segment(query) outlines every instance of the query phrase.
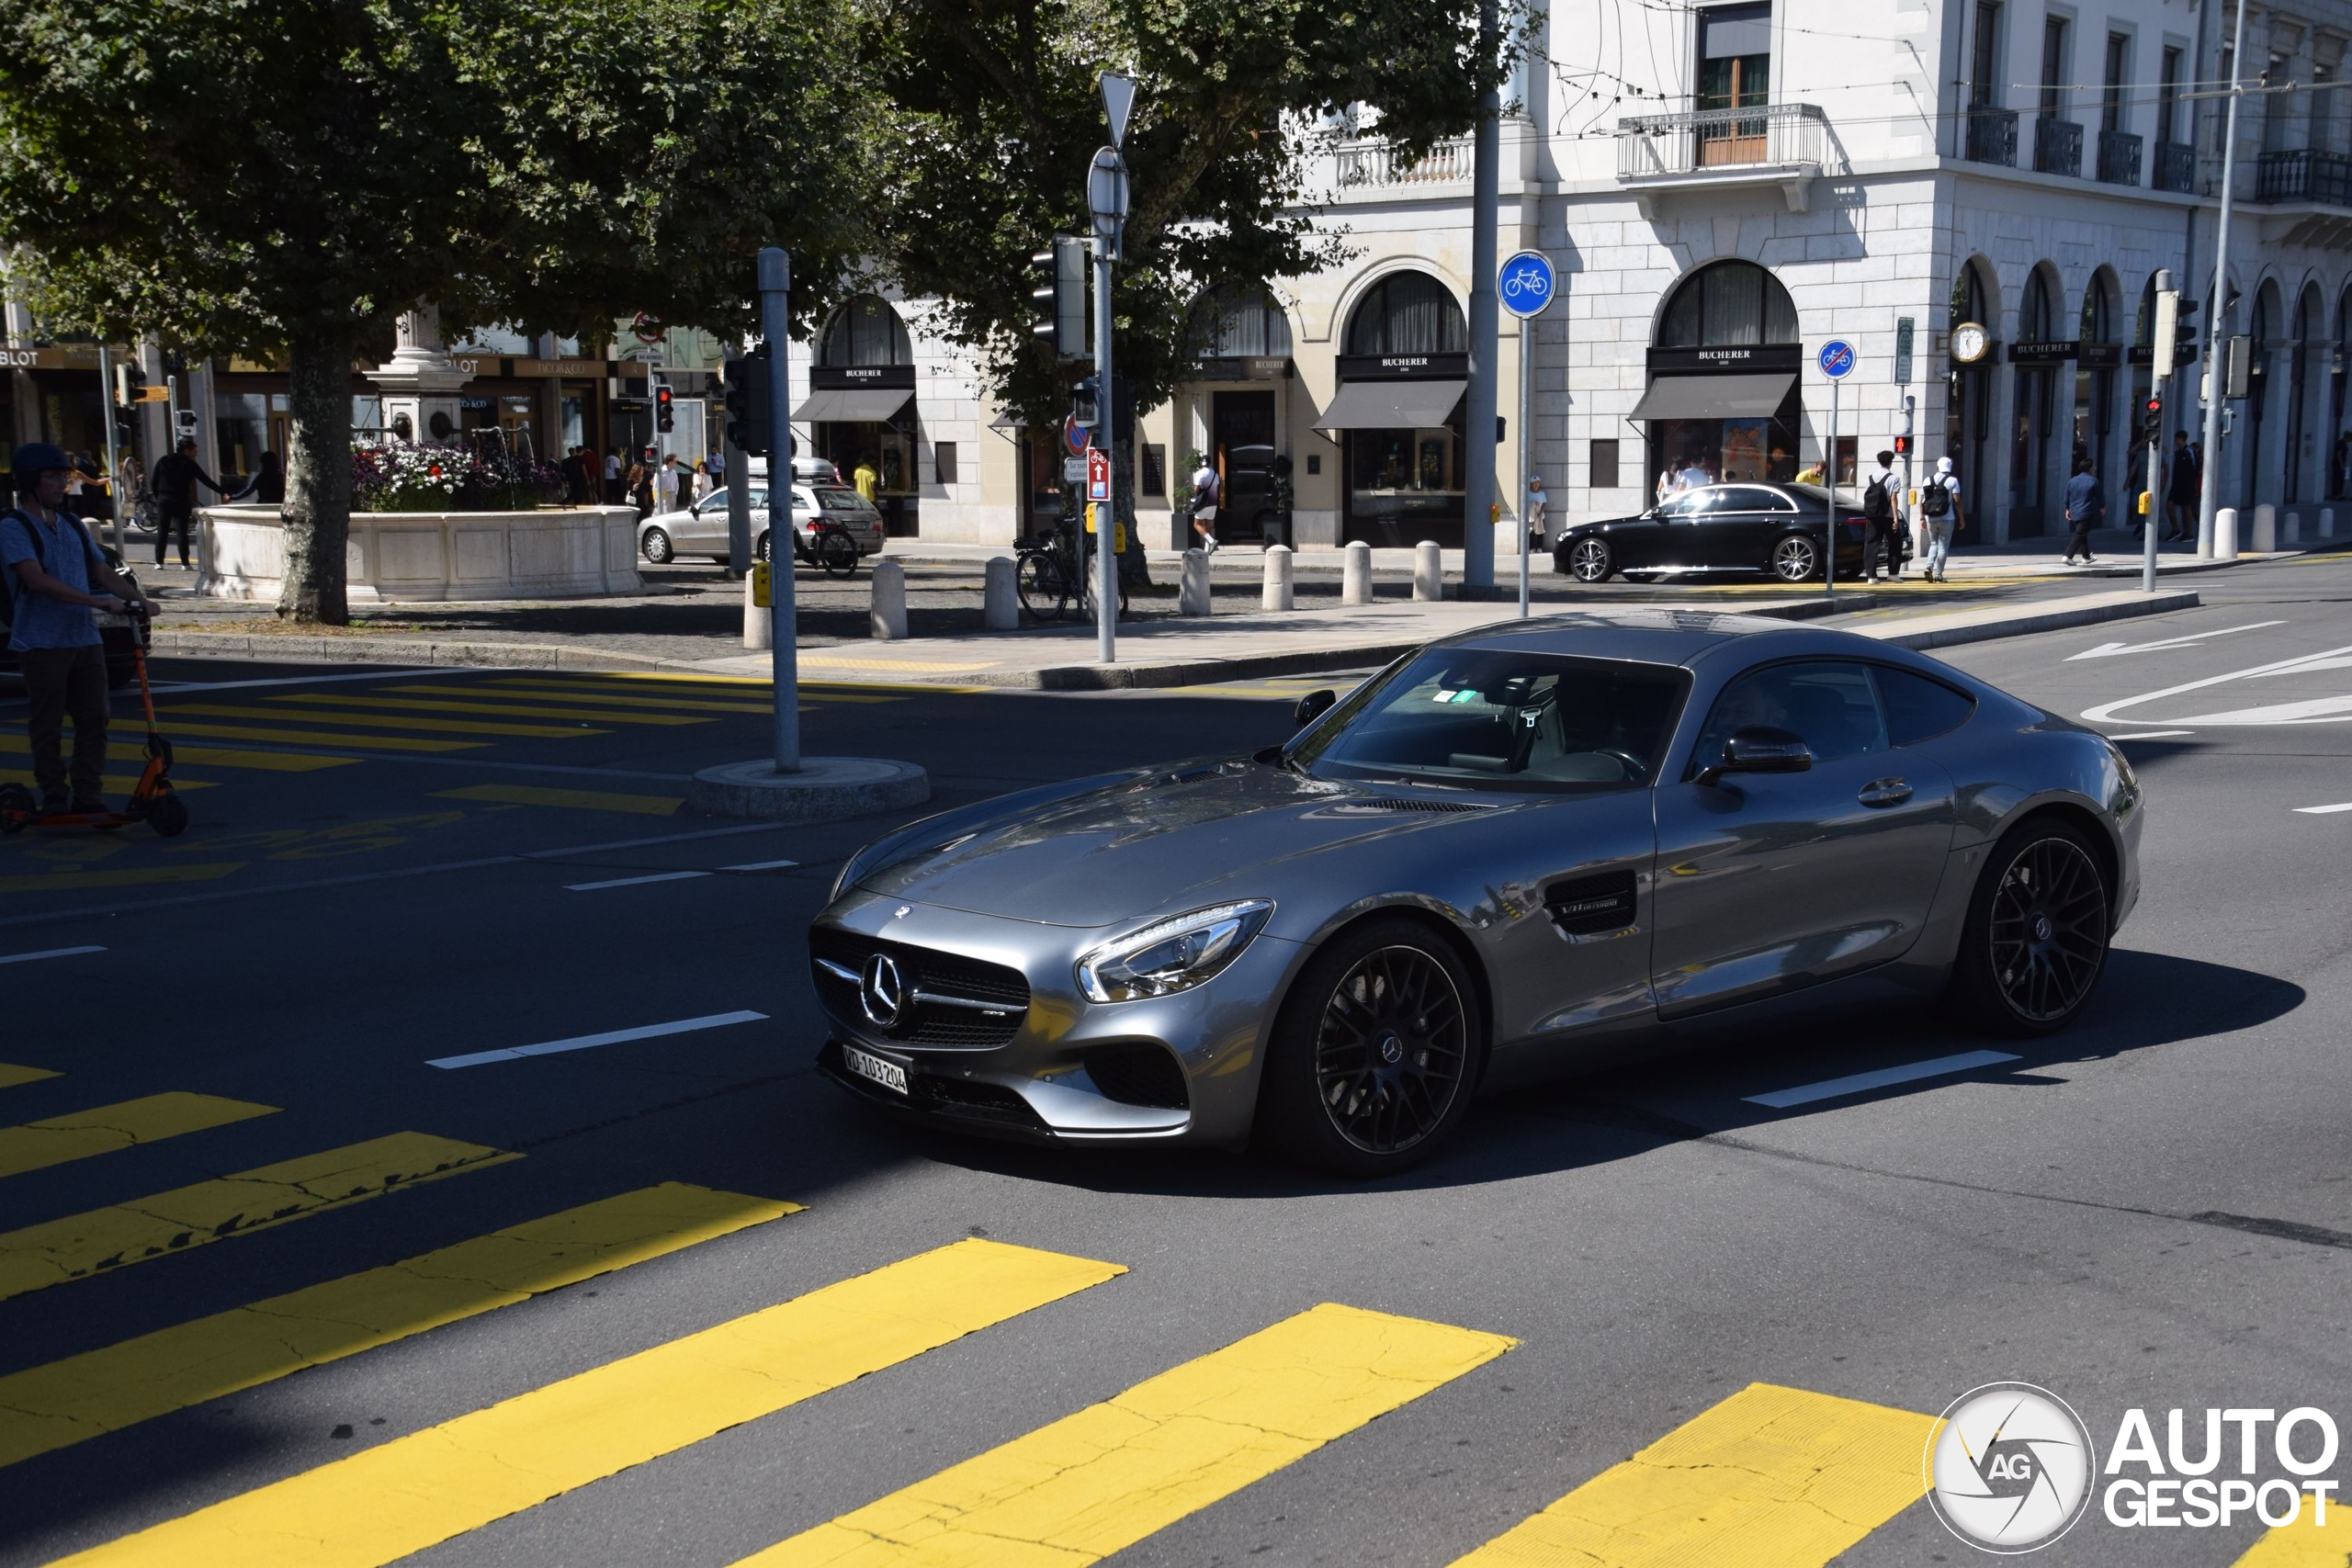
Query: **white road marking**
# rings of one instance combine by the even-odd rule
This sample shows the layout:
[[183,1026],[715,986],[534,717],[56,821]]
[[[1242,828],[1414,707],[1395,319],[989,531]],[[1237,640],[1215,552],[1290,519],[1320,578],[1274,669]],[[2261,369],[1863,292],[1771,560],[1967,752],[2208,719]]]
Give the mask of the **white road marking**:
[[727,872],[753,872],[797,867],[801,863],[795,860],[776,860],[724,866],[718,869]]
[[684,870],[647,874],[567,886],[565,891],[588,891],[677,881],[703,877],[713,874],[701,870]]
[[2348,802],[2306,807],[2294,808],[2298,814],[2324,815],[2352,812],[2352,802]]
[[767,1014],[749,1010],[514,1047],[430,1059],[425,1065],[446,1069],[462,1068],[483,1064],[587,1049],[609,1044],[701,1031],[766,1019]]
[[2288,624],[2283,620],[2273,620],[2138,644],[2113,641],[2105,643],[2069,657],[2068,661],[2110,657],[2121,654],[2162,650],[2194,645],[2205,639]]
[[0,964],[4,964],[85,954],[104,953],[107,949],[99,945],[83,945],[0,956]]
[[2152,722],[2119,719],[2115,716],[2123,709],[2237,680],[2298,672],[2310,669],[2340,667],[2321,662],[2352,655],[2352,646],[2346,646],[2206,678],[2119,700],[2084,711],[2081,716],[2086,723],[2098,724]]
[[[412,670],[387,668],[366,672],[216,682],[186,681],[156,682],[153,689],[158,692],[214,691],[302,684],[393,680],[447,673],[446,667],[440,671],[430,668]],[[164,650],[156,655],[163,658],[202,657],[198,654],[184,654]]]
[[2184,736],[2194,734],[2195,730],[2188,728],[2170,728],[2116,734],[2109,738],[2118,741],[2137,740]]
[[2017,1055],[1988,1050],[1979,1050],[1826,1080],[1757,1096],[1745,1097],[1747,1102],[1781,1109],[1855,1094],[1905,1082],[1959,1073],[1980,1067],[2020,1059]]

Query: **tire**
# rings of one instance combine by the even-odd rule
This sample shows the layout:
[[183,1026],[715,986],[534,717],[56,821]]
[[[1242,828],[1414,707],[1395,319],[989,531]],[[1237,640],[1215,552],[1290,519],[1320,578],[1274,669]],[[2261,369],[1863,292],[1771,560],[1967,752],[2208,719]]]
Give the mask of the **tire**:
[[1057,559],[1048,554],[1034,553],[1022,557],[1016,570],[1016,590],[1023,609],[1039,621],[1058,620],[1067,608],[1069,590]]
[[159,836],[169,838],[177,837],[186,830],[189,821],[187,807],[176,793],[166,790],[153,797],[148,804],[145,820]]
[[1276,1019],[1261,1090],[1260,1128],[1268,1145],[1287,1157],[1347,1176],[1371,1179],[1408,1168],[1436,1153],[1456,1131],[1475,1089],[1485,1032],[1476,990],[1464,965],[1447,942],[1418,919],[1385,916],[1363,922],[1328,942],[1299,974]]
[[754,554],[757,560],[763,562],[771,562],[770,536],[768,533],[763,532],[755,542]]
[[2086,1005],[2105,970],[2111,928],[2113,894],[2094,845],[2083,831],[2054,817],[2030,818],[2011,829],[1994,848],[1972,896],[1952,983],[1953,998],[1983,1025],[2007,1035],[2043,1035],[2065,1027]]
[[641,551],[647,560],[653,564],[667,564],[674,558],[673,545],[666,531],[657,526],[646,529],[640,542]]
[[1604,583],[1615,570],[1612,551],[1606,540],[1595,537],[1586,537],[1572,541],[1560,557],[1569,574],[1581,583]]
[[12,835],[19,831],[37,811],[38,804],[32,792],[24,786],[13,783],[0,786],[0,833]]
[[1792,532],[1774,541],[1768,558],[1767,570],[1782,582],[1796,583],[1809,581],[1819,572],[1821,562],[1820,547],[1807,535]]
[[853,576],[858,564],[859,554],[855,543],[845,535],[829,532],[820,537],[816,551],[820,567],[829,576],[844,577]]

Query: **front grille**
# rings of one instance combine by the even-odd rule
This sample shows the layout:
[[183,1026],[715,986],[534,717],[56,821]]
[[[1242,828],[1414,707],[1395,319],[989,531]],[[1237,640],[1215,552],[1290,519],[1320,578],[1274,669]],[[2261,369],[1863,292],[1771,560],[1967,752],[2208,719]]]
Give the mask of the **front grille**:
[[1170,1052],[1157,1045],[1138,1043],[1098,1048],[1084,1058],[1088,1073],[1103,1095],[1114,1101],[1137,1106],[1182,1110],[1190,1108],[1187,1082],[1181,1066]]
[[1029,987],[1021,972],[1008,966],[825,927],[809,931],[812,976],[820,997],[842,1020],[863,1029],[874,1028],[860,1006],[858,983],[825,967],[828,960],[854,975],[862,974],[868,959],[877,953],[888,953],[898,965],[911,996],[897,1025],[884,1033],[910,1044],[983,1049],[1005,1043],[1016,1034],[1030,1001]]
[[1041,1130],[1045,1123],[1018,1093],[999,1084],[918,1073],[911,1077],[911,1098],[918,1107],[937,1114]]

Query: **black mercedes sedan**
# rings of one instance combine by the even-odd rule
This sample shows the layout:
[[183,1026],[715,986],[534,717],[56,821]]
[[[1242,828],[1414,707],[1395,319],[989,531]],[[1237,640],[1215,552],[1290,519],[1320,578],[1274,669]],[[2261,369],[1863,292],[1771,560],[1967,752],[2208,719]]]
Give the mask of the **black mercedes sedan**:
[[[1790,483],[1741,482],[1704,486],[1685,491],[1636,516],[1579,524],[1566,530],[1553,547],[1556,571],[1596,584],[1621,571],[1632,579],[1714,571],[1761,572],[1792,584],[1821,577],[1829,495],[1820,487]],[[1864,524],[1858,507],[1839,498],[1837,565],[1840,576],[1861,575]],[[1898,551],[1909,553],[1907,531],[1899,530]]]

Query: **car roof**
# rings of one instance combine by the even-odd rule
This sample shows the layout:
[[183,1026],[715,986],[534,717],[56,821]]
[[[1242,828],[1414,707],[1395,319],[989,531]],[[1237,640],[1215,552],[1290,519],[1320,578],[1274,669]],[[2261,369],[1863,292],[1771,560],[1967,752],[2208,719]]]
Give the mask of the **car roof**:
[[1645,606],[1617,609],[1577,610],[1482,627],[1442,640],[1446,646],[1516,650],[1690,666],[1727,645],[1768,635],[1791,645],[1784,651],[1884,655],[1888,645],[1833,628],[1806,626],[1778,618],[1697,609]]

